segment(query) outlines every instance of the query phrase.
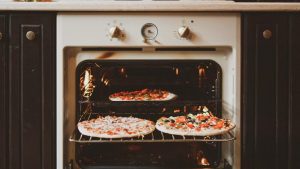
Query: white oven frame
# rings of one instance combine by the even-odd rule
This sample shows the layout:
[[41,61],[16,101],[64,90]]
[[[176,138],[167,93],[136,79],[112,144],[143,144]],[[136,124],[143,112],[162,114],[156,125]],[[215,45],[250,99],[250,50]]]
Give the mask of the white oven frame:
[[[57,160],[57,169],[63,169],[66,164],[66,158],[69,158],[68,152],[64,152],[65,139],[69,136],[65,134],[66,127],[70,118],[68,112],[68,105],[76,106],[65,102],[75,96],[75,90],[72,96],[66,89],[67,85],[66,81],[69,77],[64,77],[70,73],[68,69],[69,56],[76,57],[81,47],[140,47],[148,50],[155,47],[212,47],[217,49],[216,58],[224,56],[229,57],[233,70],[225,70],[232,71],[234,77],[228,79],[232,81],[226,84],[232,87],[232,95],[226,93],[225,97],[231,97],[233,104],[229,105],[223,104],[223,107],[226,107],[234,112],[234,120],[237,125],[234,133],[236,138],[233,148],[234,152],[233,169],[240,169],[240,156],[241,152],[240,137],[240,98],[241,83],[240,34],[240,15],[237,13],[161,13],[158,12],[145,14],[141,13],[62,13],[58,13],[57,20],[57,96]],[[148,23],[148,20],[154,20],[158,16],[168,17],[172,16],[172,22],[164,29],[178,27],[178,23],[172,25],[173,20],[183,20],[188,17],[195,18],[196,21],[201,19],[205,20],[199,25],[203,24],[207,25],[199,31],[205,32],[201,37],[191,41],[181,40],[175,39],[173,34],[167,34],[160,38],[161,43],[144,43],[139,34],[136,35],[131,33],[137,32],[136,27],[137,23],[133,23],[126,29],[130,39],[127,41],[110,40],[105,32],[108,26],[104,26],[100,23],[94,23],[95,19],[108,21],[114,18],[119,18],[125,22],[133,18],[137,17],[137,21]],[[177,59],[207,59],[204,51],[203,56],[198,57],[192,56],[188,58],[179,55]],[[217,32],[214,30],[209,30],[211,26],[216,26],[220,28],[228,28]],[[99,30],[89,28],[98,26]],[[100,33],[99,37],[94,35]],[[160,22],[156,20],[160,24],[165,24]],[[82,22],[83,25],[77,25]],[[151,59],[160,59],[152,57]],[[143,18],[143,21],[138,20]]]

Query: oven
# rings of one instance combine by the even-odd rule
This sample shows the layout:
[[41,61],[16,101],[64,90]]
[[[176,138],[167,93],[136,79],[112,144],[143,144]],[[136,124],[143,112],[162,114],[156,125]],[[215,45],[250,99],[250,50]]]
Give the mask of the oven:
[[[57,26],[57,168],[76,169],[99,169],[153,168],[188,169],[209,168],[240,169],[240,164],[240,23],[240,16],[236,13],[222,13],[152,12],[137,12],[65,13],[58,13]],[[199,112],[208,108],[215,116],[229,119],[237,125],[233,130],[216,136],[181,136],[163,133],[157,130],[143,137],[107,139],[82,135],[77,128],[78,122],[102,116],[108,116],[137,117],[154,121],[163,116],[176,116]],[[128,102],[124,101],[114,102],[107,99],[111,94],[122,91],[133,91],[143,89],[157,89],[166,90],[176,94],[177,98],[167,101],[138,101]]]

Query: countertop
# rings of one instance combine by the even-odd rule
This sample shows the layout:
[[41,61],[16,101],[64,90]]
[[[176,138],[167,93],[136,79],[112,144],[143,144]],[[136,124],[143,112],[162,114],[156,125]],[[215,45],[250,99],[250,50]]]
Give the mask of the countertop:
[[300,3],[247,3],[227,1],[72,1],[50,2],[6,2],[0,1],[0,11],[215,11],[226,12],[233,11],[231,12],[253,11],[279,11],[283,12],[292,11],[300,11]]

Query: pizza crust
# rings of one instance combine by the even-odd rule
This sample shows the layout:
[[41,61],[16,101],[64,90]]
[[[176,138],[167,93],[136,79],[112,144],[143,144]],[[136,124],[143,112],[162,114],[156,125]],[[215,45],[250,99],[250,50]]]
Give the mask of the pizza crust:
[[133,101],[169,101],[174,99],[178,96],[174,94],[169,92],[167,97],[163,99],[148,100],[123,100],[119,98],[113,98],[110,96],[109,95],[109,100],[112,101],[130,101],[128,102]]
[[[118,138],[127,138],[138,137],[142,137],[153,132],[155,130],[155,126],[153,122],[148,120],[142,119],[141,119],[145,125],[145,126],[148,125],[148,127],[144,127],[146,128],[142,131],[132,134],[125,133],[121,134],[110,135],[105,133],[98,133],[87,129],[86,124],[83,124],[88,122],[90,121],[87,121],[79,122],[77,126],[78,129],[81,134],[92,137],[105,138],[109,139]],[[108,123],[107,126],[111,125],[113,125]],[[91,122],[90,126],[93,125]],[[129,117],[125,117],[123,118],[127,118]],[[139,118],[134,118],[137,119]]]
[[78,129],[81,134],[92,137],[105,138],[109,139],[120,138],[129,138],[138,137],[142,137],[151,133],[155,130],[155,127],[151,128],[151,130],[140,133],[128,135],[116,135],[100,134],[96,134],[89,132],[82,127],[79,127],[78,125]]

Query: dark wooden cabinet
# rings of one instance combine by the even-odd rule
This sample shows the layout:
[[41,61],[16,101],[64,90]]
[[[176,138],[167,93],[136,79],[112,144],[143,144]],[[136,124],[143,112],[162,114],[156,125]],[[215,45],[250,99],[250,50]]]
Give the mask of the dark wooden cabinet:
[[6,39],[7,35],[6,26],[6,16],[0,14],[0,169],[6,169],[7,153],[7,133],[8,135],[7,128],[7,107],[6,103],[7,90],[6,92],[7,84],[7,74],[8,76],[7,67],[7,44]]
[[0,78],[1,100],[0,125],[1,129],[0,142],[0,165],[1,169],[55,169],[56,165],[55,160],[56,153],[55,141],[56,143],[55,104],[55,74],[56,70],[55,65],[56,14],[41,13],[35,12],[33,13],[23,12],[21,13],[9,13],[4,16],[0,16],[0,31],[3,37],[0,43],[1,74]]
[[247,13],[243,15],[243,31],[242,36],[243,40],[242,65],[243,69],[242,78],[242,113],[242,169],[279,169],[283,168],[290,169],[300,169],[296,154],[299,150],[299,145],[295,144],[300,138],[294,133],[299,131],[299,123],[297,124],[295,119],[299,119],[299,108],[300,98],[298,92],[300,88],[299,81],[299,63],[300,35],[300,15],[288,13]]

